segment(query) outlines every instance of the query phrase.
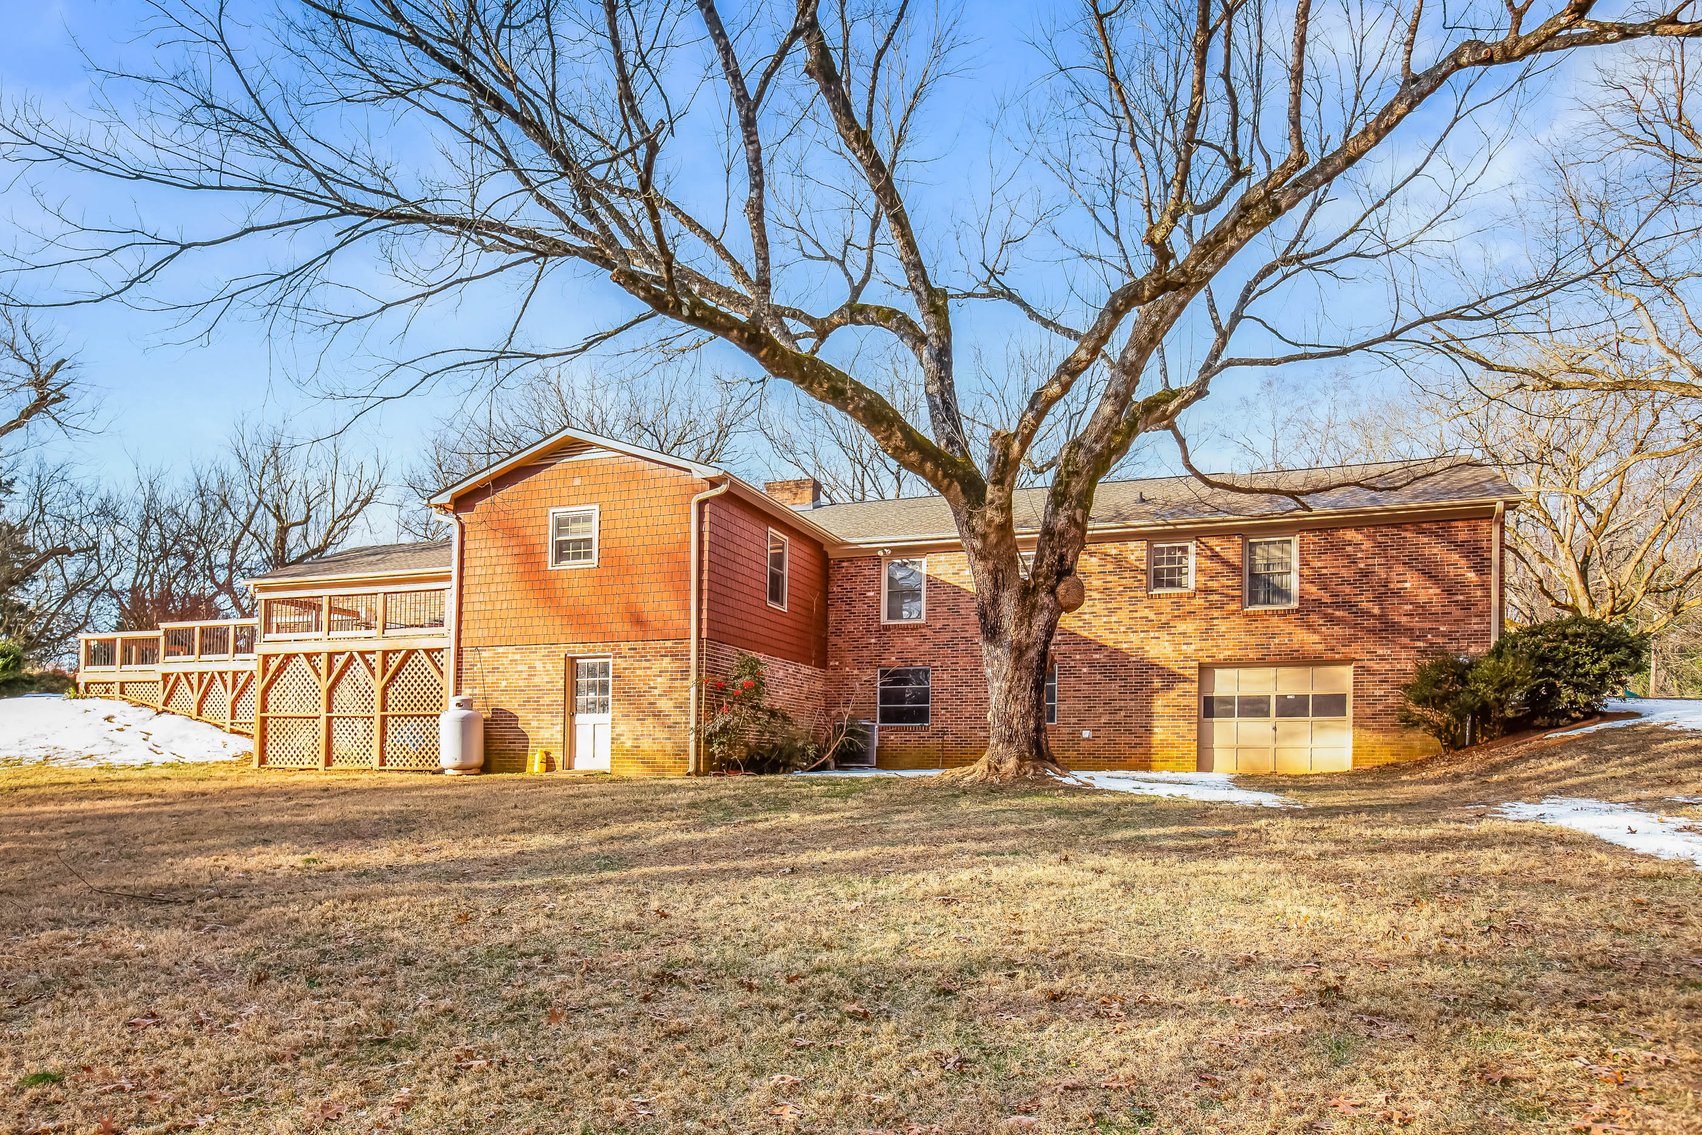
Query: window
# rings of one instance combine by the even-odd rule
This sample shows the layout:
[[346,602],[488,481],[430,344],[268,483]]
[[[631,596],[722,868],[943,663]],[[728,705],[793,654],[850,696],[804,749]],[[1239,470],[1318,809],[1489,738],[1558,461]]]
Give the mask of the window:
[[574,664],[574,716],[608,715],[611,711],[612,677],[612,659],[575,659]]
[[927,726],[930,721],[931,689],[931,670],[927,667],[900,667],[878,670],[878,707],[877,720],[880,725],[904,725]]
[[1194,545],[1190,542],[1177,543],[1154,543],[1149,546],[1149,590],[1156,593],[1193,590],[1194,582]]
[[891,559],[886,562],[883,577],[883,622],[891,623],[922,622],[925,614],[925,559]]
[[1019,574],[1022,579],[1027,579],[1031,578],[1033,565],[1034,551],[1019,550],[1018,554],[1019,560]]
[[1249,539],[1246,543],[1246,560],[1245,605],[1250,608],[1285,608],[1295,606],[1297,601],[1296,582],[1296,542],[1294,536],[1281,538]]
[[1046,723],[1050,725],[1057,723],[1058,693],[1058,668],[1055,663],[1048,671],[1045,686],[1045,715]]
[[767,573],[767,603],[784,611],[787,605],[789,557],[789,541],[787,537],[769,528],[768,532]]
[[554,510],[551,514],[551,568],[587,567],[596,566],[598,558],[598,506]]

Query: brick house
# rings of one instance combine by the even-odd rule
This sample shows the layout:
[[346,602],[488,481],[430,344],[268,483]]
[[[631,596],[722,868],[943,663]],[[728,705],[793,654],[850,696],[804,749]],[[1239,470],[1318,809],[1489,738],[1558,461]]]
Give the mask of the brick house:
[[[970,576],[945,503],[937,496],[841,505],[823,503],[813,480],[774,482],[760,490],[719,469],[567,430],[441,491],[430,503],[453,521],[449,542],[350,552],[255,579],[262,665],[253,721],[260,763],[421,767],[428,757],[396,723],[415,720],[426,666],[440,670],[443,691],[469,695],[486,719],[487,770],[520,772],[541,752],[546,768],[608,769],[617,774],[675,775],[697,771],[698,676],[723,676],[741,652],[764,660],[772,701],[818,733],[844,718],[869,722],[874,762],[897,769],[968,763],[981,753],[986,707]],[[1500,632],[1503,515],[1520,497],[1500,475],[1464,462],[1441,460],[1281,473],[1283,489],[1318,485],[1300,496],[1216,490],[1188,477],[1105,482],[1098,491],[1078,571],[1087,599],[1059,625],[1048,686],[1048,726],[1054,751],[1071,768],[1322,772],[1425,755],[1433,743],[1398,723],[1399,688],[1428,650],[1483,651]],[[274,711],[265,674],[294,674],[294,708]],[[1017,494],[1018,538],[1035,530],[1043,493]],[[420,587],[441,587],[436,623],[388,612],[421,610]],[[390,713],[387,674],[414,674]]]

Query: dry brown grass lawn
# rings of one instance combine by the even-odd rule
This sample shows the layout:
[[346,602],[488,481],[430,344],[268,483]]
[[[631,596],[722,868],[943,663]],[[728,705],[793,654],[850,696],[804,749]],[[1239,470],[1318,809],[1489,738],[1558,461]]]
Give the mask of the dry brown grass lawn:
[[1553,828],[1489,819],[1478,805],[1564,793],[1635,801],[1702,791],[1702,738],[1643,726],[1445,762],[1270,785],[1307,805],[1279,811],[1076,791],[942,789],[915,780],[678,782],[258,773],[244,769],[0,772],[0,932],[8,958],[0,988],[0,1128],[16,1131],[661,1133],[665,1132],[1417,1132],[1702,1130],[1702,873]]

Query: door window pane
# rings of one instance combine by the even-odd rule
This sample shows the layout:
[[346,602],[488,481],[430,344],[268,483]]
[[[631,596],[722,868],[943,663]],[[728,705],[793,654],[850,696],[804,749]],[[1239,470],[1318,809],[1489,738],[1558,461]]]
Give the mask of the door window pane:
[[1304,718],[1311,716],[1311,696],[1303,694],[1278,694],[1276,698],[1276,716],[1280,718]]
[[1247,586],[1246,605],[1252,607],[1286,607],[1295,605],[1295,541],[1286,537],[1275,539],[1257,539],[1247,541]]
[[929,725],[931,698],[931,670],[926,667],[901,667],[879,670],[878,675],[878,723],[885,725]]
[[607,659],[575,660],[574,701],[574,712],[578,715],[609,714],[611,705],[611,661]]
[[885,571],[885,598],[884,619],[889,622],[915,622],[924,619],[925,581],[924,560],[887,560]]
[[1271,718],[1271,697],[1267,695],[1242,695],[1237,698],[1237,718]]

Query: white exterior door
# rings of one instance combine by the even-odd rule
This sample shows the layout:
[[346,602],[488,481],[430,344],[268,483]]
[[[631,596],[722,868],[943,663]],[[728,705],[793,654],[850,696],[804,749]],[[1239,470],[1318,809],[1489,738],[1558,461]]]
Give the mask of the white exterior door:
[[608,770],[610,766],[610,745],[612,713],[612,664],[610,659],[573,659],[569,662],[572,669],[572,767],[576,769]]
[[1201,669],[1198,767],[1203,771],[1254,773],[1297,773],[1343,771],[1351,767],[1351,714],[1352,666],[1343,664]]

